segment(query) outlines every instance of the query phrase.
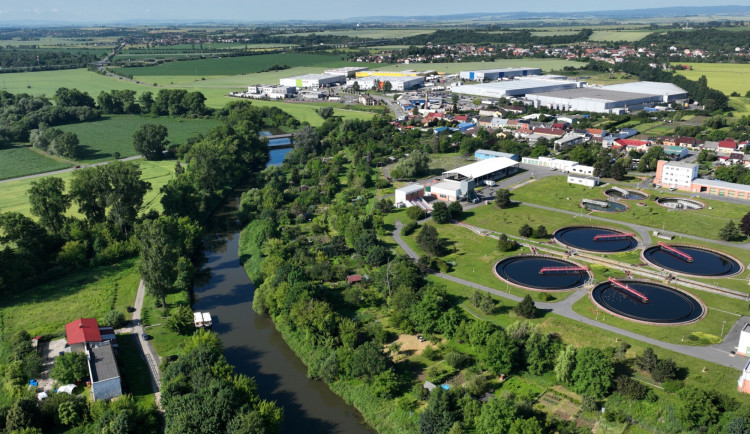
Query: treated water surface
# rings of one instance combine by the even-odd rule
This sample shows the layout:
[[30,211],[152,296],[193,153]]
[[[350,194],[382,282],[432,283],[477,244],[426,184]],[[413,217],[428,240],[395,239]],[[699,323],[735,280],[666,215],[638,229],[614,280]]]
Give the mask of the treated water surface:
[[628,251],[637,247],[638,243],[633,237],[603,239],[595,241],[594,238],[598,235],[614,235],[623,234],[623,232],[611,229],[582,226],[576,226],[572,227],[567,227],[557,230],[554,235],[555,239],[561,243],[574,248],[583,250],[608,253]]
[[647,297],[647,302],[616,287],[611,282],[605,282],[598,285],[592,290],[592,296],[597,303],[605,309],[620,315],[637,320],[661,323],[679,323],[692,321],[701,317],[703,313],[703,308],[697,300],[688,294],[666,286],[653,283],[623,280],[619,282],[637,291]]
[[576,267],[576,264],[559,259],[545,257],[523,256],[515,256],[500,261],[496,266],[496,272],[503,278],[515,284],[526,287],[544,290],[569,290],[583,285],[588,279],[589,275],[585,271],[563,272],[565,273],[555,272],[540,274],[540,270],[545,267]]

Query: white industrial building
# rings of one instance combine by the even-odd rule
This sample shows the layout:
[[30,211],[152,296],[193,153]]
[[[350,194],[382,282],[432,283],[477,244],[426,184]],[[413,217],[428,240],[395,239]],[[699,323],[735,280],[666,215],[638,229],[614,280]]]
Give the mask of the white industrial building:
[[452,180],[446,180],[430,186],[430,193],[432,197],[442,201],[454,202],[458,200],[468,192],[469,187],[473,190],[473,186],[468,187],[465,185],[458,181]]
[[645,107],[651,107],[659,103],[676,101],[687,97],[687,92],[679,87],[669,83],[645,82],[630,83],[599,87],[583,87],[576,89],[551,90],[529,92],[525,98],[538,108],[542,106],[552,109],[564,111],[584,111],[602,113],[626,113],[633,110],[639,110]]
[[284,78],[280,79],[280,84],[283,86],[293,86],[297,88],[318,88],[346,82],[346,75],[342,74],[306,74],[306,75]]
[[671,83],[644,81],[639,82],[635,82],[618,84],[603,86],[602,89],[616,91],[645,94],[658,95],[662,96],[662,102],[666,103],[680,100],[688,98],[688,92],[681,88]]
[[266,97],[270,99],[282,99],[290,97],[296,94],[296,86],[274,85],[266,85],[260,84],[256,85],[248,86],[248,91],[244,96],[252,98],[261,98]]
[[462,71],[459,73],[459,77],[464,80],[472,80],[476,81],[495,80],[506,78],[522,77],[529,76],[536,76],[542,73],[540,68],[532,68],[520,67],[518,68],[504,68],[480,70]]
[[571,172],[573,167],[577,166],[579,164],[577,162],[569,160],[565,160],[542,156],[538,158],[522,157],[522,163],[525,164],[556,169],[565,172]]
[[340,68],[336,68],[323,71],[325,74],[336,75],[343,75],[348,78],[355,77],[357,72],[362,72],[370,70],[368,67],[342,67]]
[[423,186],[419,184],[412,184],[396,189],[395,192],[395,204],[397,205],[403,203],[405,204],[420,197],[424,196],[425,191]]
[[493,180],[507,176],[516,172],[518,168],[519,162],[506,157],[495,157],[481,160],[475,163],[444,172],[443,177],[457,180],[470,179],[474,180],[475,184],[485,180]]
[[666,187],[672,187],[684,189],[690,189],[692,181],[698,177],[698,171],[699,165],[677,161],[673,161],[667,162],[660,159],[657,163],[657,167],[655,179],[655,183],[659,184]]
[[450,88],[452,92],[461,94],[491,98],[498,98],[517,97],[533,93],[538,93],[556,91],[562,91],[568,89],[574,89],[583,85],[583,82],[566,81],[555,79],[546,79],[544,75],[538,77],[469,85],[455,85]]
[[569,172],[575,174],[588,176],[592,176],[595,170],[593,166],[589,166],[576,164],[570,168]]
[[567,182],[573,184],[581,185],[589,187],[594,187],[599,185],[600,179],[599,177],[580,175],[570,173],[567,177]]
[[750,324],[745,324],[740,332],[740,336],[736,353],[739,355],[745,356],[750,355]]
[[369,76],[367,77],[359,77],[347,81],[346,86],[351,88],[356,81],[360,89],[373,89],[376,85],[376,83],[381,83],[390,82],[392,86],[392,91],[402,91],[411,89],[424,85],[424,76]]

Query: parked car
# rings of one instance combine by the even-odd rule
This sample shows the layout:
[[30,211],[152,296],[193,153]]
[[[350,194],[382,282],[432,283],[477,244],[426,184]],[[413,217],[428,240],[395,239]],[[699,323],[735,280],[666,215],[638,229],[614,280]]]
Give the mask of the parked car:
[[141,337],[144,341],[148,341],[150,338],[150,337],[147,333],[143,333],[142,332]]

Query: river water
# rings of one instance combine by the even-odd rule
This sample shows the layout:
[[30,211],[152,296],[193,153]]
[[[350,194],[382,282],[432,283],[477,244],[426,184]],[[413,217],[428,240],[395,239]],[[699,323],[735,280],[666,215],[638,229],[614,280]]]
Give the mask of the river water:
[[[254,314],[252,307],[254,287],[240,263],[238,255],[238,244],[241,229],[234,218],[233,213],[237,204],[239,193],[215,217],[216,228],[207,238],[205,254],[207,261],[205,267],[211,268],[208,282],[195,288],[194,311],[210,311],[213,321],[213,331],[219,335],[223,343],[225,356],[237,372],[256,378],[261,398],[275,401],[284,408],[283,432],[296,433],[372,433],[370,429],[364,424],[360,413],[332,392],[324,382],[308,380],[306,367],[287,345],[269,318]],[[280,164],[289,149],[271,151],[271,164]]]

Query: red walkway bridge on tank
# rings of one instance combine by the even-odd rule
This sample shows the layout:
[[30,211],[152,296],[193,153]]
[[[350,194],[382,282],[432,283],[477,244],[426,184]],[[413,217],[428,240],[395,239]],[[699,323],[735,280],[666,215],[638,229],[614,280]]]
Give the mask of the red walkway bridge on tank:
[[639,300],[644,303],[649,303],[649,298],[642,293],[634,289],[627,285],[622,283],[611,277],[610,276],[607,280],[615,287],[623,291],[628,294],[633,296]]
[[658,245],[662,248],[688,262],[692,264],[693,260],[692,256],[691,256],[684,252],[676,248],[666,244],[662,242],[658,242]]
[[584,266],[555,266],[551,267],[544,267],[539,270],[539,274],[565,273],[571,273],[575,272],[588,271],[590,267]]
[[636,235],[633,233],[617,233],[613,234],[598,234],[593,237],[593,241],[603,241],[616,240],[623,239],[632,238]]

